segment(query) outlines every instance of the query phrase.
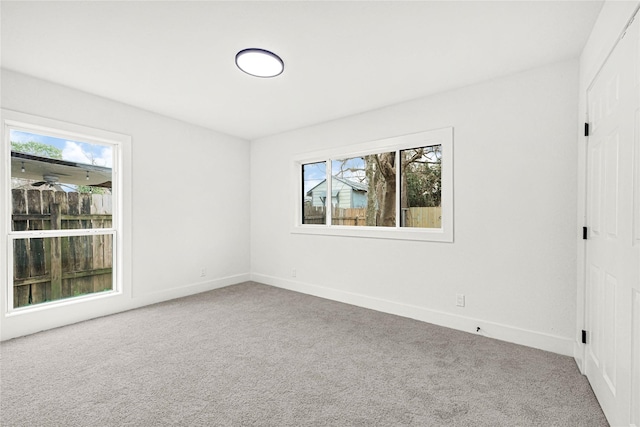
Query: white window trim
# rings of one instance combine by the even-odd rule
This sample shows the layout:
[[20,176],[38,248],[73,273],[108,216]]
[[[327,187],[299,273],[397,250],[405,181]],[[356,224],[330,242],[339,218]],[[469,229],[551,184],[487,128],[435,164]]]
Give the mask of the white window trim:
[[[441,242],[454,242],[453,153],[453,128],[449,127],[356,144],[342,149],[337,148],[305,153],[294,157],[292,162],[292,190],[295,194],[292,221],[291,233],[300,234],[389,239]],[[395,227],[340,226],[331,225],[328,217],[328,224],[302,224],[302,213],[303,193],[301,174],[301,169],[303,164],[327,161],[327,177],[331,176],[331,160],[357,157],[372,154],[416,148],[431,145],[442,145],[442,192],[441,196],[442,204],[442,227],[437,229],[400,227],[397,220]],[[331,180],[327,178],[327,194],[331,194]],[[396,193],[399,198],[399,187],[401,179],[397,179],[395,183],[398,187]],[[331,203],[328,197],[325,203]]]
[[[6,276],[0,283],[4,283],[2,291],[5,301],[4,311],[6,317],[46,310],[50,308],[84,303],[90,301],[124,295],[130,295],[130,290],[124,287],[130,281],[125,276],[125,252],[130,251],[130,239],[122,238],[125,227],[125,217],[130,219],[130,196],[126,197],[127,201],[125,205],[125,192],[122,183],[125,170],[122,166],[125,155],[130,159],[131,137],[126,135],[8,110],[2,109],[3,138],[0,142],[1,155],[4,174],[1,178],[2,184],[0,191],[3,206],[1,232],[6,255],[1,260]],[[43,134],[50,136],[92,143],[113,145],[112,185],[114,189],[112,227],[100,229],[73,230],[38,230],[13,232],[10,227],[12,207],[10,183],[11,182],[10,129]],[[13,241],[17,239],[36,237],[51,237],[77,235],[93,235],[96,234],[107,234],[113,236],[113,289],[109,291],[46,302],[30,306],[13,308]]]

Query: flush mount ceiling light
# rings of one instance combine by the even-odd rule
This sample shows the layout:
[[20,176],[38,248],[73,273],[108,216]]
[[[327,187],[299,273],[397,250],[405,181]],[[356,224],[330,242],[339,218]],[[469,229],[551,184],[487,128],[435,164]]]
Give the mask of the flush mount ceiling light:
[[284,63],[280,57],[272,52],[263,49],[255,48],[249,48],[238,52],[235,58],[236,64],[240,70],[252,76],[265,78],[278,76],[284,71]]

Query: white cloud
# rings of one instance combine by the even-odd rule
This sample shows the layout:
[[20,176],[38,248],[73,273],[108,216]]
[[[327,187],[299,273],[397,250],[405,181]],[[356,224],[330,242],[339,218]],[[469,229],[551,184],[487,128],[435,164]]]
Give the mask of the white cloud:
[[111,168],[113,165],[113,159],[112,155],[114,150],[110,147],[103,147],[102,149],[101,158],[104,162],[103,166]]
[[78,143],[70,141],[66,141],[65,146],[62,153],[63,159],[80,163],[84,163],[91,164],[91,160],[89,158],[82,149],[82,147]]
[[83,144],[71,141],[66,141],[65,146],[62,153],[63,159],[75,162],[107,167],[112,167],[112,149],[109,147],[104,147],[96,145]]

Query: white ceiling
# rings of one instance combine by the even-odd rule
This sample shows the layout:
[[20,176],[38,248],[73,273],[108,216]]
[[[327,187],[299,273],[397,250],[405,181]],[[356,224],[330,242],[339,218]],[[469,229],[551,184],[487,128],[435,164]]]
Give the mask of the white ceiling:
[[[249,140],[346,116],[578,56],[585,44],[603,1],[506,1],[436,2],[432,1],[286,2],[216,2],[212,1],[134,2],[51,2],[1,1],[1,67],[59,83]],[[285,73],[273,79],[253,78],[235,68],[235,53],[251,46],[275,51],[285,60]]]

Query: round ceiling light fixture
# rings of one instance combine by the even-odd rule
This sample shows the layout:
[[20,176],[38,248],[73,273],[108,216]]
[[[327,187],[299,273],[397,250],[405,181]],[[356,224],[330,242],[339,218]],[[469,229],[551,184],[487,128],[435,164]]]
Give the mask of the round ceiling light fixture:
[[248,48],[237,53],[235,59],[236,64],[240,70],[252,76],[264,78],[275,77],[281,74],[284,69],[284,63],[279,56],[267,50],[256,48]]

